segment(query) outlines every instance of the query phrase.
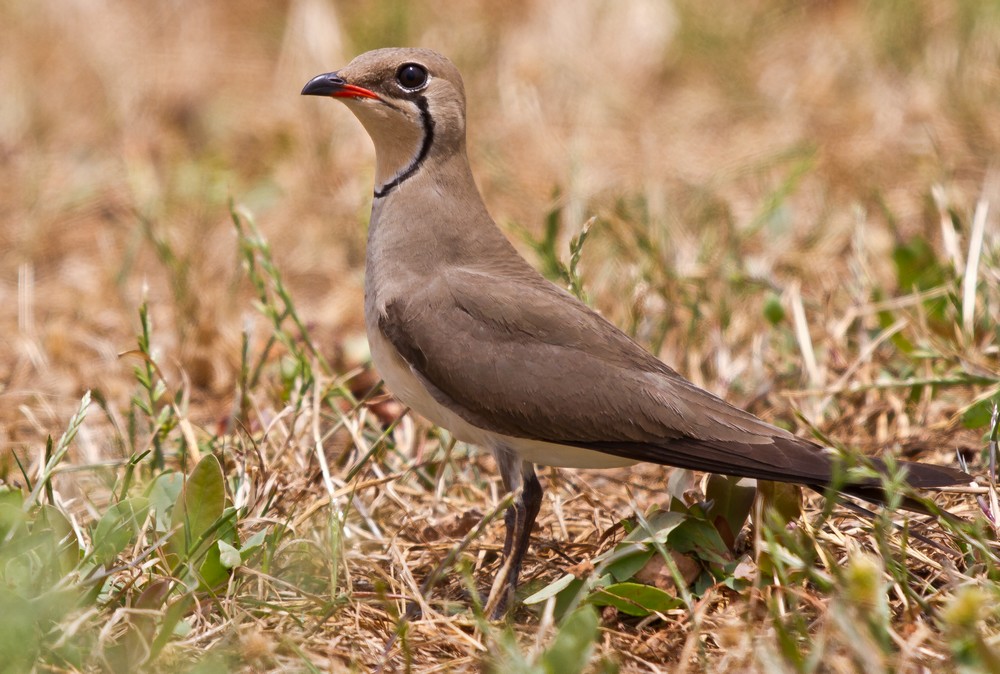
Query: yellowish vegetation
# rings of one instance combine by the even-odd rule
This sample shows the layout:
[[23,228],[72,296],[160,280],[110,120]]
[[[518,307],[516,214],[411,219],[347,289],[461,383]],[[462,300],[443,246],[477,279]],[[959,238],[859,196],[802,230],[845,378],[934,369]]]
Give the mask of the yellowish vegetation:
[[[990,406],[1000,390],[1000,6],[989,0],[946,2],[571,0],[442,3],[377,0],[214,3],[121,1],[0,3],[0,497],[0,649],[14,670],[212,667],[244,670],[392,671],[530,670],[557,662],[558,641],[587,622],[560,627],[550,611],[522,608],[506,629],[477,618],[474,598],[497,566],[503,523],[479,524],[505,497],[489,457],[450,439],[371,390],[362,320],[364,242],[374,165],[369,139],[351,115],[333,102],[298,96],[305,81],[379,45],[427,46],[447,54],[465,74],[472,165],[492,214],[527,257],[555,276],[569,260],[570,242],[593,217],[578,268],[590,303],[695,382],[778,424],[875,454],[950,464],[958,451],[982,475]],[[700,588],[692,604],[640,619],[604,607],[590,668],[623,671],[916,671],[987,668],[997,661],[997,566],[990,556],[990,526],[959,543],[934,526],[912,524],[955,555],[839,509],[815,522],[823,500],[809,497],[801,522],[754,528],[742,553],[754,569],[749,586]],[[533,591],[588,563],[622,538],[619,521],[668,501],[666,469],[646,465],[627,471],[543,471],[547,493],[524,578]],[[166,484],[212,453],[221,461],[234,530],[197,528],[235,570],[212,588],[192,586],[180,563],[202,547],[160,539],[172,516],[156,510],[155,484],[172,496],[174,532],[197,506]],[[27,534],[63,530],[46,518],[65,518],[72,552],[51,587],[84,589],[34,617],[20,566]],[[119,551],[102,560],[97,521],[148,497]],[[961,517],[983,520],[982,508],[969,493],[936,499]],[[93,399],[74,438],[58,443],[88,390]],[[421,598],[420,584],[447,558],[441,581]],[[423,605],[424,618],[399,627],[409,601]],[[213,467],[204,463],[204,494],[216,494]],[[225,557],[261,535],[245,559]]]

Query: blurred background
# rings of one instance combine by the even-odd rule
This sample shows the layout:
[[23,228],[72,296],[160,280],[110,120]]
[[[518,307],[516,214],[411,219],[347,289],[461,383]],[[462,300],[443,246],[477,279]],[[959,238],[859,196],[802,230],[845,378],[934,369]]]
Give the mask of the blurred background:
[[[773,339],[760,337],[765,314],[778,321],[790,288],[803,302],[814,331],[822,332],[875,290],[906,292],[892,257],[902,242],[927,241],[934,260],[951,254],[941,221],[968,222],[977,199],[999,200],[995,162],[1000,146],[1000,4],[987,0],[884,2],[756,0],[742,3],[684,0],[564,0],[456,3],[312,0],[223,2],[102,0],[7,1],[0,4],[0,394],[0,447],[29,447],[64,422],[86,388],[122,405],[132,388],[131,363],[117,355],[135,347],[138,302],[148,297],[161,362],[189,380],[194,417],[208,423],[231,405],[243,327],[250,326],[253,347],[270,336],[241,271],[228,201],[253,213],[320,348],[344,367],[365,362],[361,311],[363,251],[373,172],[371,143],[350,113],[331,101],[299,97],[303,83],[369,49],[393,45],[427,46],[450,56],[464,73],[469,103],[469,147],[474,171],[494,217],[532,261],[545,268],[591,216],[597,216],[579,265],[592,303],[697,382],[745,403],[780,375],[793,385],[822,384],[827,352],[811,374],[767,355]],[[995,238],[996,209],[987,228]]]
[[[503,541],[500,524],[469,532],[503,494],[490,461],[409,416],[384,433],[402,410],[385,399],[355,408],[353,398],[372,389],[362,315],[364,247],[375,170],[371,142],[350,112],[337,102],[298,95],[307,80],[382,46],[427,46],[449,56],[465,75],[470,159],[490,212],[528,259],[560,284],[579,280],[590,304],[693,381],[799,434],[823,434],[864,451],[955,464],[956,449],[982,474],[983,433],[1000,390],[1000,176],[1000,4],[994,0],[618,0],[406,1],[0,0],[0,541],[21,540],[0,549],[0,656],[60,669],[135,671],[151,639],[200,652],[229,641],[250,669],[370,670],[381,661],[402,611],[440,562],[462,551],[438,592],[455,623],[417,622],[402,640],[421,672],[479,667],[495,635],[468,621],[468,589],[487,581]],[[690,615],[638,623],[605,611],[597,649],[633,672],[693,661],[695,645],[705,671],[776,671],[778,643],[795,671],[820,663],[831,671],[924,671],[943,662],[974,668],[973,645],[995,666],[995,634],[981,636],[975,622],[999,603],[992,593],[970,604],[946,587],[993,587],[994,566],[923,563],[910,572],[893,560],[890,579],[874,564],[865,592],[897,597],[877,617],[868,593],[837,614],[837,588],[796,581],[787,598],[763,582],[739,595],[715,587]],[[579,568],[620,533],[623,519],[693,487],[648,464],[629,471],[542,471],[547,500],[525,576],[543,584]],[[202,504],[205,522],[221,522],[227,490],[236,505],[226,566],[214,569],[227,594],[209,602],[175,562],[179,527]],[[831,547],[827,569],[835,577],[859,549],[895,555],[851,519],[804,536],[802,559],[815,560],[814,544]],[[201,455],[217,499],[187,499],[180,485]],[[537,649],[552,630],[522,610],[513,629]],[[45,445],[62,434],[89,389],[95,402],[74,440]],[[271,253],[235,228],[230,205],[257,226]],[[305,328],[271,319],[291,300]],[[973,498],[951,495],[961,514],[979,516]],[[149,347],[140,339],[142,306],[150,316]],[[198,540],[221,561],[221,546],[206,533]],[[809,532],[777,522],[780,535]],[[794,636],[774,634],[795,621]]]

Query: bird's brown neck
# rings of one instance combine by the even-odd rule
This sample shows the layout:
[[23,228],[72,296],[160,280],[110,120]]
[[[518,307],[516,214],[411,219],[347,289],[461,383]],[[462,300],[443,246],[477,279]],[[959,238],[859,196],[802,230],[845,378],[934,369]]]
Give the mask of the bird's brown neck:
[[[472,175],[463,146],[457,151],[445,154],[434,152],[413,175],[393,188],[386,196],[374,200],[368,237],[366,278],[368,282],[374,281],[383,273],[396,275],[410,271],[416,277],[433,273],[443,265],[505,267],[512,272],[535,273],[517,252],[495,224],[486,209]],[[414,250],[425,251],[425,255],[413,255]]]

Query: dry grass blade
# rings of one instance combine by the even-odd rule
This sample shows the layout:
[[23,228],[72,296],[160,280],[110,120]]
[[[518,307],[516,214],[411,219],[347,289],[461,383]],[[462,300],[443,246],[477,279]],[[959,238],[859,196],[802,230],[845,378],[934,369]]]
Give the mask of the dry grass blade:
[[[208,3],[1,3],[0,228],[0,665],[15,670],[371,671],[544,671],[700,671],[986,671],[997,664],[997,576],[994,404],[1000,395],[1000,247],[997,204],[1000,13],[990,0],[848,3],[553,0],[516,3]],[[450,55],[466,76],[470,160],[490,210],[525,253],[688,378],[775,423],[874,455],[951,464],[956,454],[989,484],[943,490],[935,502],[972,523],[926,526],[889,514],[871,521],[810,496],[783,518],[757,510],[752,531],[732,532],[740,572],[695,556],[701,575],[675,607],[636,618],[610,605],[563,617],[556,602],[518,610],[504,626],[479,619],[478,602],[499,562],[502,528],[491,522],[507,502],[490,459],[412,416],[379,389],[365,342],[361,272],[374,168],[370,142],[351,118],[297,96],[303,82],[367,49],[390,44],[428,45]],[[663,468],[637,466],[625,472],[546,471],[546,498],[523,573],[528,594],[538,591],[616,547],[635,514],[647,519],[672,501]],[[207,456],[223,469],[202,482],[203,498],[181,499],[186,484]],[[423,620],[404,621],[410,601],[422,604]]]

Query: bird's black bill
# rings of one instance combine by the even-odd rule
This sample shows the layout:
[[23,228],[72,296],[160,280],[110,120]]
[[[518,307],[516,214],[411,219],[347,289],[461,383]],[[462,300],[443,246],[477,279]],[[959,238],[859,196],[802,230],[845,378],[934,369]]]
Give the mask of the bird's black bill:
[[316,76],[309,81],[301,91],[301,95],[329,96],[341,98],[368,98],[379,99],[378,95],[367,89],[348,83],[335,72],[331,72]]

